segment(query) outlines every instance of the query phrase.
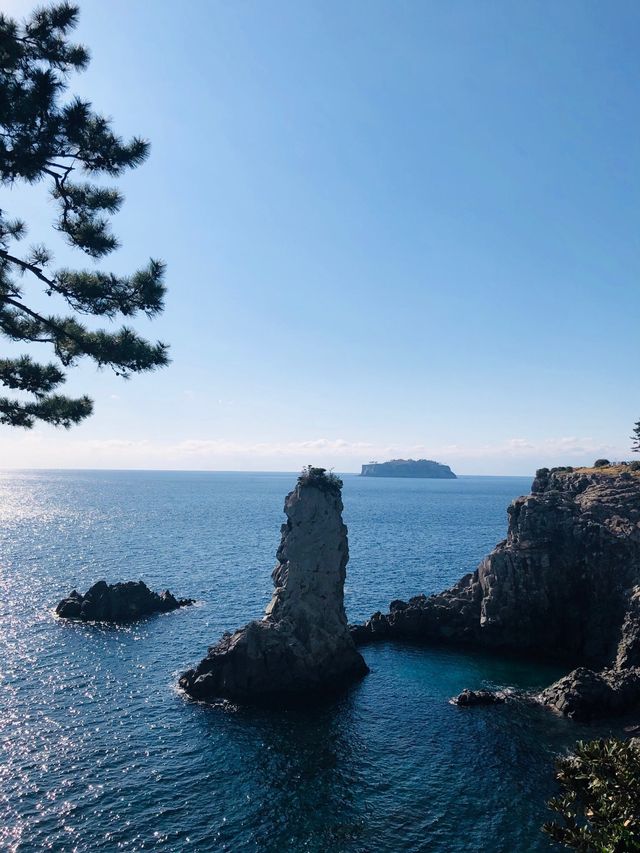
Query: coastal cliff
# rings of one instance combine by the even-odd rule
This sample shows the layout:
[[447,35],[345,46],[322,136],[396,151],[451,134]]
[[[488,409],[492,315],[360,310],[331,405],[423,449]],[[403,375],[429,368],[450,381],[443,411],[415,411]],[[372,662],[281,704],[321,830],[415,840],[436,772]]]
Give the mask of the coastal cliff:
[[180,677],[180,686],[193,698],[209,700],[223,698],[239,702],[299,699],[317,692],[328,692],[367,673],[368,669],[350,634],[344,608],[344,584],[349,553],[346,527],[342,520],[341,481],[320,469],[310,468],[303,473],[293,491],[286,497],[284,510],[288,520],[282,527],[276,567],[273,572],[274,592],[263,619],[224,635],[197,667]]
[[[539,470],[530,495],[516,499],[508,508],[508,536],[470,573],[449,590],[427,597],[421,594],[407,601],[392,601],[388,614],[376,613],[365,624],[351,629],[359,644],[382,638],[410,638],[496,649],[582,667],[542,696],[542,701],[570,715],[588,716],[606,694],[608,706],[621,710],[640,697],[640,678],[633,673],[640,664],[640,476],[623,466],[605,470]],[[586,684],[594,701],[585,700]],[[606,667],[604,674],[592,671]],[[575,700],[566,700],[572,690]]]
[[442,479],[457,479],[456,475],[449,466],[432,460],[421,459],[417,460],[394,459],[383,463],[372,462],[362,465],[361,476],[382,477],[421,478]]

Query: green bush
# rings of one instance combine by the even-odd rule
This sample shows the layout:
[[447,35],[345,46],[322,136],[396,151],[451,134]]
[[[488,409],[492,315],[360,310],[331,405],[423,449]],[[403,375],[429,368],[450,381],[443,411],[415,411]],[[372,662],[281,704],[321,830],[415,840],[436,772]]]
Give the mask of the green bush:
[[312,485],[322,490],[336,494],[340,494],[344,482],[336,475],[331,472],[327,473],[327,469],[308,465],[303,468],[298,478],[298,483],[304,485]]
[[587,853],[629,853],[640,850],[640,749],[637,739],[626,741],[611,738],[577,743],[574,754],[557,759],[556,777],[562,791],[547,804],[559,816],[559,820],[546,823],[542,828],[551,838],[567,847]]
[[594,462],[594,463],[593,467],[597,468],[604,467],[608,467],[612,464],[611,463],[608,459],[599,459]]

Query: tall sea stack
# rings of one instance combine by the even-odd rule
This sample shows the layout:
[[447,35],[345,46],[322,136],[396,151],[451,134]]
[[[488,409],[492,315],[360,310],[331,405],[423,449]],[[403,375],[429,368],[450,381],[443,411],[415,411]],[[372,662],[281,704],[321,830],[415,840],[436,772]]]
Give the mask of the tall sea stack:
[[347,529],[342,520],[341,481],[323,469],[309,468],[304,471],[293,491],[286,496],[284,510],[288,521],[283,525],[276,566],[272,574],[275,589],[263,619],[254,621],[232,633],[226,633],[196,668],[181,675],[180,686],[193,698],[211,700],[222,698],[237,702],[250,702],[295,699],[331,691],[367,673],[368,669],[350,634],[344,608],[344,584],[348,559]]

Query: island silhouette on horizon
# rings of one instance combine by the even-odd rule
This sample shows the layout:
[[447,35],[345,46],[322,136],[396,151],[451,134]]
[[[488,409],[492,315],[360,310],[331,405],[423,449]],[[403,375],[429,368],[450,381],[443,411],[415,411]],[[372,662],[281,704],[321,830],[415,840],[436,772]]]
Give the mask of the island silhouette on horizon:
[[395,459],[381,463],[373,461],[362,465],[361,476],[386,477],[419,478],[450,479],[457,479],[457,475],[453,472],[449,466],[432,460],[422,459],[415,460],[411,459]]

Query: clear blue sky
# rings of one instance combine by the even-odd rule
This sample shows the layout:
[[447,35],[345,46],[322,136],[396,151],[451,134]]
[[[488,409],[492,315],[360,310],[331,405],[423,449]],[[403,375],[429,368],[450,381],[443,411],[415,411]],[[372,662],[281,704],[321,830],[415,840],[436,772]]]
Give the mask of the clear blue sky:
[[[640,415],[638,314],[640,259],[640,5],[636,2],[472,2],[192,0],[188,3],[82,0],[78,38],[92,49],[92,64],[71,86],[111,117],[122,134],[141,133],[153,142],[150,160],[120,183],[128,199],[114,226],[124,245],[109,267],[124,272],[158,255],[167,262],[169,291],[164,317],[138,327],[172,343],[171,368],[125,383],[88,365],[74,373],[67,390],[94,396],[94,418],[68,433],[40,427],[32,433],[0,432],[0,466],[133,467],[292,470],[309,461],[348,471],[371,459],[413,455],[438,458],[462,473],[529,473],[540,465],[589,463],[597,456],[628,457],[630,428]],[[42,240],[53,215],[43,186],[12,193],[2,203],[35,224],[30,237]],[[10,0],[2,7],[21,15],[30,5]],[[59,261],[86,263],[61,251]]]

